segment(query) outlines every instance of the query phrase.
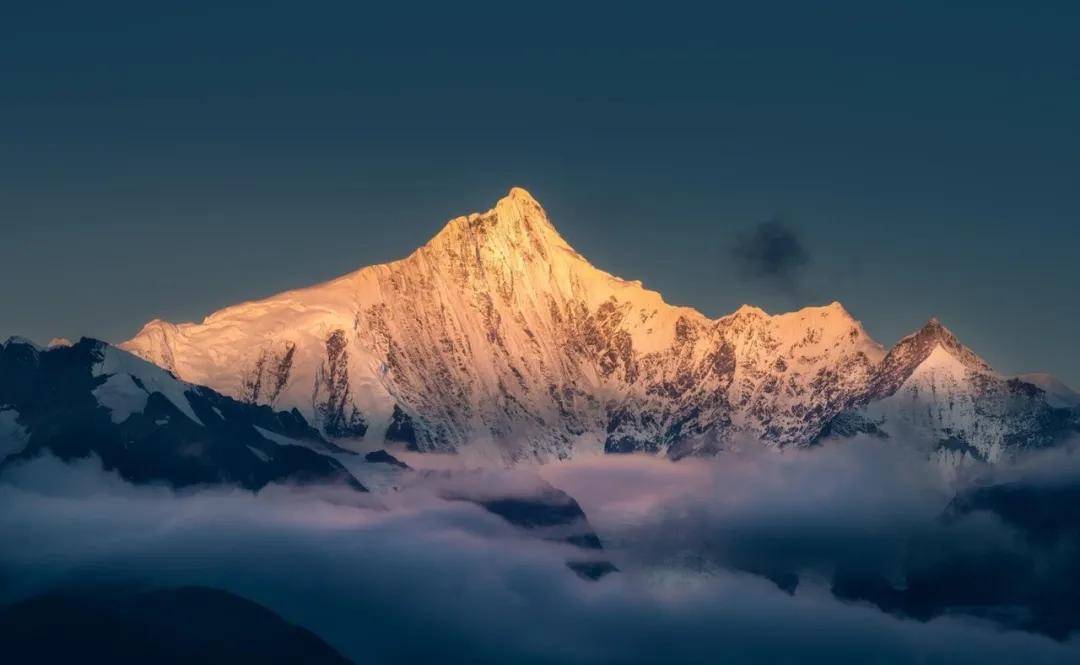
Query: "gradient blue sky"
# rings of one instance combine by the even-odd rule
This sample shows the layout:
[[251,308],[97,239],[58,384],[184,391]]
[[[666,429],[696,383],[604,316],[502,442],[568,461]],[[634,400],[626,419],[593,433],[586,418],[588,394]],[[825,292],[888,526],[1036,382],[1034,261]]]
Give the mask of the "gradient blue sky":
[[[227,304],[313,283],[365,265],[403,257],[455,215],[488,208],[514,184],[527,188],[544,204],[563,235],[596,265],[661,291],[668,300],[720,316],[747,301],[774,312],[839,299],[886,345],[936,315],[1002,372],[1049,370],[1080,386],[1080,301],[1076,294],[1080,234],[1080,3],[1011,3],[757,3],[705,10],[668,2],[647,6],[552,3],[373,7],[360,3],[184,3],[167,10],[150,3],[42,3],[5,7],[0,22],[0,334],[128,339],[147,319],[193,320]],[[730,246],[756,224],[777,216],[798,231],[810,260],[794,289],[746,276],[734,267]]]

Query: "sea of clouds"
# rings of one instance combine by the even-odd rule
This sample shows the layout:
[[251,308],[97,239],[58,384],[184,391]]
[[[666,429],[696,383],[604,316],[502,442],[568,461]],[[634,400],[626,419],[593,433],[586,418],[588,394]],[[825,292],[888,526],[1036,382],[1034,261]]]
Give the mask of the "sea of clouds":
[[[829,585],[838,570],[878,574],[901,585],[914,547],[945,556],[959,548],[1034,552],[1023,535],[991,513],[976,513],[955,521],[942,519],[957,491],[965,486],[1002,482],[1069,483],[1080,479],[1080,457],[1069,448],[959,479],[945,475],[922,455],[888,442],[859,439],[814,449],[740,454],[677,462],[638,456],[601,458],[476,475],[446,470],[402,474],[367,496],[339,489],[272,487],[258,493],[217,489],[179,492],[163,487],[135,487],[104,471],[94,458],[67,464],[46,456],[12,469],[0,481],[0,604],[54,589],[103,583],[212,586],[245,596],[312,630],[356,662],[627,663],[721,662],[1080,663],[1080,640],[1052,638],[964,612],[948,612],[922,622],[865,602],[839,600]],[[577,498],[619,571],[594,582],[583,580],[565,567],[573,546],[535,538],[475,504],[441,498],[456,476],[493,494],[530,494],[544,480]]]

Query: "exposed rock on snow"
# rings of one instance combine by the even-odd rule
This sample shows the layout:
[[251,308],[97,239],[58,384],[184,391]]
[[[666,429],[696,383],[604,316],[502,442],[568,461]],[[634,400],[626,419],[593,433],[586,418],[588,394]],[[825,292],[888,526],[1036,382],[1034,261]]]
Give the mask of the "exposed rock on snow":
[[[657,293],[597,269],[571,248],[553,227],[538,202],[516,187],[489,212],[456,218],[426,244],[404,260],[366,268],[326,283],[219,310],[200,323],[151,322],[122,347],[182,377],[246,401],[298,409],[330,437],[376,437],[422,451],[469,452],[503,461],[561,458],[589,454],[646,451],[678,456],[714,452],[748,439],[774,446],[811,444],[823,436],[878,427],[873,418],[888,418],[883,434],[898,421],[933,430],[933,435],[960,436],[988,459],[1053,415],[1038,397],[1001,378],[934,320],[887,354],[839,303],[772,316],[750,305],[717,320],[665,302]],[[896,395],[879,415],[851,413]],[[1031,422],[1025,425],[1001,425],[1020,412]],[[934,403],[938,385],[954,402]],[[988,415],[981,406],[988,399],[996,404]]]
[[161,368],[97,340],[83,339],[73,345],[42,349],[13,340],[0,347],[0,474],[9,466],[48,452],[64,460],[96,456],[107,470],[116,470],[123,479],[136,483],[161,482],[176,487],[207,484],[227,484],[257,490],[272,482],[341,484],[363,492],[364,488],[338,460],[314,450],[344,452],[323,438],[296,412],[275,412],[269,407],[240,402],[203,387],[185,383]]

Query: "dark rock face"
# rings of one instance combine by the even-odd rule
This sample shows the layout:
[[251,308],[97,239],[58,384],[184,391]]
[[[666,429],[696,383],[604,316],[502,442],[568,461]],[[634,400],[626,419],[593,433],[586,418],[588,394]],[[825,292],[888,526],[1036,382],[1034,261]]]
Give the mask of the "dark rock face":
[[317,376],[313,397],[316,412],[321,418],[323,431],[328,435],[334,437],[363,437],[367,429],[367,424],[362,415],[352,401],[349,380],[348,362],[349,356],[345,331],[339,329],[332,332],[326,339],[326,357]]
[[610,573],[617,572],[618,568],[611,563],[606,561],[567,561],[567,567],[584,579],[591,581],[596,581]]
[[390,441],[401,442],[405,443],[410,450],[417,450],[417,444],[416,431],[411,417],[407,414],[397,405],[395,405],[390,423],[385,434],[385,440]]
[[954,499],[947,510],[945,519],[954,520],[979,511],[990,512],[1020,532],[1030,541],[1044,545],[1050,545],[1070,539],[1080,539],[1080,482],[1064,481],[1043,486],[1021,483],[1013,483],[984,486],[967,491]]
[[880,575],[856,570],[838,570],[833,581],[833,593],[841,599],[867,601],[887,612],[924,621],[952,612],[985,618],[1005,627],[1042,633],[1061,640],[1080,629],[1080,607],[1075,600],[1080,596],[1080,483],[1074,480],[1045,485],[1003,484],[974,488],[955,497],[941,518],[945,527],[982,513],[996,516],[1018,536],[1015,540],[996,540],[980,543],[959,542],[949,539],[910,542],[901,585]]
[[241,396],[243,402],[273,404],[288,383],[297,344],[288,341],[281,348],[263,349],[256,358],[253,365],[243,378]]
[[845,412],[836,416],[826,423],[817,437],[813,440],[812,444],[817,445],[827,438],[832,437],[850,437],[860,434],[864,434],[880,438],[888,438],[888,434],[881,430],[878,423],[855,412]]
[[[255,491],[272,482],[311,483],[343,483],[359,491],[365,490],[338,461],[311,448],[339,451],[311,428],[298,411],[274,412],[270,407],[247,404],[225,397],[207,388],[183,384],[168,376],[164,379],[181,394],[191,412],[186,412],[160,391],[149,389],[137,373],[145,367],[145,377],[163,371],[99,341],[84,339],[72,346],[39,351],[28,344],[9,343],[0,348],[0,406],[16,410],[19,424],[28,432],[27,444],[0,462],[0,472],[9,464],[49,452],[66,461],[96,454],[107,470],[115,470],[130,483],[164,482],[176,488],[204,484],[231,484]],[[116,423],[95,394],[113,375],[95,374],[94,367],[102,363],[106,353],[121,354],[135,364],[135,373],[125,375],[130,390],[146,401],[144,407]],[[298,445],[279,443],[273,437],[286,437]]]
[[312,632],[289,623],[265,607],[224,591],[200,587],[145,590],[110,587],[53,592],[0,608],[0,643],[5,663],[61,663],[92,662],[122,665],[201,663],[303,663],[343,665],[350,662]]
[[609,436],[605,441],[604,448],[604,452],[610,454],[629,454],[643,452],[643,453],[654,454],[660,451],[660,442],[650,439],[642,439],[631,436],[625,435],[618,437]]
[[387,464],[405,470],[411,469],[406,463],[402,462],[385,450],[376,450],[366,454],[364,460],[369,463],[378,463]]
[[[599,553],[604,547],[577,501],[563,491],[549,485],[535,496],[474,499],[463,497],[451,497],[474,502],[513,525],[533,532],[543,539],[571,544],[584,552]],[[617,567],[609,561],[594,556],[567,560],[567,567],[583,578],[594,581],[610,573],[619,571]]]
[[937,443],[936,450],[967,455],[974,459],[981,461],[986,461],[985,456],[976,448],[965,441],[964,439],[957,436],[951,436],[942,439]]
[[534,498],[507,498],[486,500],[480,504],[490,512],[517,526],[529,529],[540,527],[550,527],[567,525],[585,519],[585,515],[576,501],[564,493],[560,495],[553,492],[547,496]]

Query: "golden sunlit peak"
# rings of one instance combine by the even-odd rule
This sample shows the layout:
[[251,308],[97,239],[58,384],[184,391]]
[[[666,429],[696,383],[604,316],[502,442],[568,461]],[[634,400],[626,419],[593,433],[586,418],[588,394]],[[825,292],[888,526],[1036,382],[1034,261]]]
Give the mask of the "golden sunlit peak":
[[553,258],[548,250],[561,249],[583,261],[566,243],[548,219],[545,210],[528,191],[520,187],[513,187],[486,212],[476,212],[451,219],[424,247],[442,252],[460,253],[464,247],[473,248],[466,251],[475,253],[477,247],[500,247],[498,254],[504,258],[527,249],[545,262]]
[[493,211],[499,216],[514,219],[527,217],[532,218],[539,218],[550,225],[543,207],[528,191],[523,188],[514,186],[510,189],[507,195],[498,201]]
[[538,203],[531,193],[522,187],[514,186],[509,191],[506,198],[530,202],[535,204]]

